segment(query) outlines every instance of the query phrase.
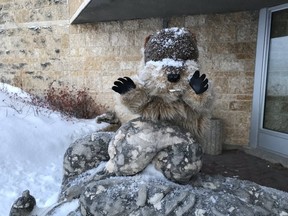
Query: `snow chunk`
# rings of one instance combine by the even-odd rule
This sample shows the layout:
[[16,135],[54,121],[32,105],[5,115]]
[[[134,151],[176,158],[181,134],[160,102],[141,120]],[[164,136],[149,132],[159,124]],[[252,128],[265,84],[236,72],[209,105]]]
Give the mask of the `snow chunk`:
[[283,210],[280,214],[280,216],[288,216],[288,213],[284,211]]
[[204,216],[206,212],[205,210],[201,209],[196,209],[195,214],[197,216]]
[[182,67],[183,65],[183,61],[177,61],[173,59],[169,58],[165,58],[160,61],[153,61],[151,60],[146,63],[146,64],[150,64],[157,67],[169,66],[176,67]]
[[163,180],[164,178],[166,181],[166,177],[161,173],[163,172],[158,171],[153,164],[149,164],[142,172],[141,175],[146,176],[148,176],[149,178],[149,176],[161,179]]

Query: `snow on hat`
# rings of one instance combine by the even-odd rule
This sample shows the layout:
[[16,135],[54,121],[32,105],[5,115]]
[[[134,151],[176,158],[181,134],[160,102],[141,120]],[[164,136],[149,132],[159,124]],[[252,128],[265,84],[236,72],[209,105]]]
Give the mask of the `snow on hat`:
[[198,57],[198,53],[197,42],[195,37],[188,29],[184,28],[179,28],[173,27],[175,28],[167,28],[160,31],[148,37],[147,38],[145,44],[144,57],[145,55],[145,63],[151,60],[154,61],[161,61],[162,59],[169,58],[179,61],[193,60],[197,61]]

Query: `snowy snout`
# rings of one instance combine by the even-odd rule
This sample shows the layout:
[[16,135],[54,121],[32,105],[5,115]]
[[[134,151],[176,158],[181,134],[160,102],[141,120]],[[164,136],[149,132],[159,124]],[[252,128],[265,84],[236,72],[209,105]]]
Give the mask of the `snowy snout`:
[[166,65],[165,69],[167,76],[167,80],[172,83],[175,83],[179,81],[181,77],[181,75],[180,75],[184,69],[183,67],[167,66]]
[[180,79],[180,74],[176,74],[170,73],[172,74],[168,74],[167,77],[168,81],[174,83],[179,81]]

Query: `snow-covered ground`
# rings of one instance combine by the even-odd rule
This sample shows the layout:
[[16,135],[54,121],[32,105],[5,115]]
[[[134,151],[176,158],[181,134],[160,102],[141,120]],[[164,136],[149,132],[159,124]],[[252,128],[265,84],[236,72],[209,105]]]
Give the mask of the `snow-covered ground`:
[[21,98],[25,98],[26,102],[30,100],[30,96],[19,89],[6,84],[0,83],[0,144],[1,148],[0,153],[0,215],[8,215],[12,204],[21,195],[24,190],[29,189],[31,194],[36,198],[37,206],[41,208],[47,207],[55,203],[59,192],[62,178],[62,159],[66,149],[74,140],[91,132],[102,128],[106,126],[105,124],[96,124],[96,120],[63,119],[60,114],[46,109],[33,106],[27,103],[23,103]]
[[[19,89],[2,83],[0,83],[0,193],[0,216],[8,215],[12,204],[21,195],[24,190],[29,189],[31,194],[36,198],[37,206],[33,212],[40,216],[45,215],[54,207],[59,205],[56,202],[60,189],[62,177],[62,160],[65,151],[73,141],[87,134],[107,126],[107,124],[96,124],[95,119],[91,120],[63,119],[60,114],[49,110],[33,106],[26,102],[23,103],[23,99],[29,102],[30,96]],[[238,180],[233,178],[215,177],[215,181],[220,187],[214,191],[208,188],[214,186],[212,177],[206,176],[202,187],[191,189],[191,193],[197,194],[197,199],[202,200],[195,208],[195,214],[202,215],[214,208],[221,200],[216,202],[215,197],[222,197],[226,203],[225,192],[229,190],[228,197],[233,196],[234,198],[230,200],[234,205],[246,209],[245,202],[247,202],[247,211],[253,206],[259,207],[255,200],[267,193],[267,197],[269,197],[268,204],[263,203],[264,208],[273,207],[273,211],[269,208],[271,212],[275,211],[280,213],[276,215],[288,216],[286,205],[288,201],[288,194],[271,188],[259,187],[256,192],[256,185],[248,182]],[[146,168],[144,172],[135,177],[137,183],[140,179],[150,182],[144,178],[157,178],[166,181],[165,177],[151,165]],[[63,216],[76,209],[79,205],[77,199],[65,203],[53,212],[53,216]],[[96,168],[86,172],[91,176],[104,168],[105,163],[102,163]],[[252,197],[245,201],[247,190]],[[221,205],[224,212],[227,211],[226,204],[230,202]],[[77,179],[79,181],[90,177],[83,174],[83,179]],[[238,191],[233,192],[230,187],[235,187]],[[271,201],[279,203],[276,205],[270,205]],[[239,188],[243,188],[243,193],[239,193]],[[185,186],[181,186],[186,191]],[[242,200],[238,204],[237,200]],[[237,210],[236,207],[231,211]],[[205,194],[202,190],[206,190]]]

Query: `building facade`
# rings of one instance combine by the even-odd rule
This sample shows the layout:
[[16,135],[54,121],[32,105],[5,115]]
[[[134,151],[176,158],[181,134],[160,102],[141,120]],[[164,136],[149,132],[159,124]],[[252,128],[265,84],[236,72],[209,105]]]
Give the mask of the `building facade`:
[[[51,83],[79,88],[89,88],[90,93],[98,103],[109,106],[113,110],[114,102],[114,93],[111,89],[114,81],[120,76],[130,76],[136,74],[142,62],[142,51],[145,38],[151,34],[163,28],[163,18],[151,18],[130,20],[99,22],[87,24],[71,24],[71,19],[84,2],[79,0],[68,1],[60,0],[19,0],[15,1],[0,0],[0,81],[11,84],[40,95],[45,91]],[[213,117],[222,119],[224,127],[224,145],[243,146],[248,146],[251,126],[251,121],[258,27],[260,10],[247,10],[247,11],[178,16],[174,16],[169,19],[168,27],[185,27],[195,34],[198,42],[199,54],[199,61],[202,73],[206,73],[213,86],[215,94],[215,101],[212,111]]]

